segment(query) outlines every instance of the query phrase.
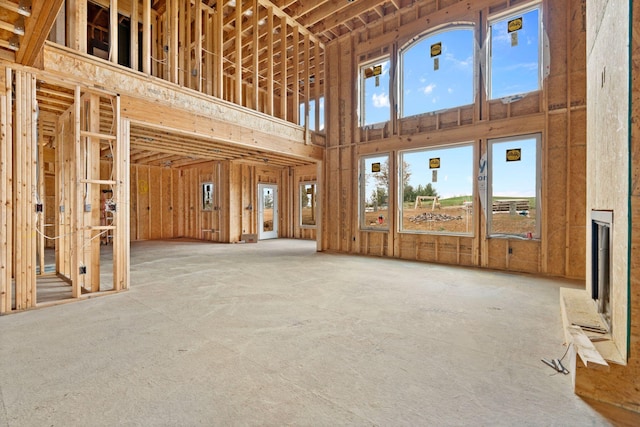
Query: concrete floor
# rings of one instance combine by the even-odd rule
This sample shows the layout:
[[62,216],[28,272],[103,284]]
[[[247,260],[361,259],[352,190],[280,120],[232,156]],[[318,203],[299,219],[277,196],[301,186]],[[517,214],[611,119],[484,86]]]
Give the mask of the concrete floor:
[[0,317],[0,426],[271,425],[504,425],[565,426],[610,425],[608,419],[572,393],[571,377],[555,373],[539,360],[563,355],[558,289],[572,283],[502,273],[386,259],[315,253],[315,242],[278,240],[232,245],[183,242],[139,242],[132,245],[132,286],[129,292]]

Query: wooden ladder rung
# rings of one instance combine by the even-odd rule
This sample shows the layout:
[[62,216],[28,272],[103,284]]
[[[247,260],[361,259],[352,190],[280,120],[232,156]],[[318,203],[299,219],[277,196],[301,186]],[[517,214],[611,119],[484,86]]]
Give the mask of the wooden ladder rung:
[[85,131],[84,130],[80,132],[82,137],[88,137],[100,139],[105,140],[116,140],[116,136],[115,135],[103,134],[95,132]]
[[109,226],[106,225],[102,226],[88,226],[87,229],[92,230],[114,230],[117,228],[114,226]]

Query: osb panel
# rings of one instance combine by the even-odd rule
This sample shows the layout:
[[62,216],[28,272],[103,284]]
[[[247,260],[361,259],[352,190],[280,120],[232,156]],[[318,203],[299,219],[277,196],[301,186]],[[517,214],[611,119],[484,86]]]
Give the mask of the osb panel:
[[[327,160],[327,177],[326,204],[324,211],[326,218],[339,218],[340,213],[339,182],[339,175],[336,171],[340,169],[339,158],[339,151],[335,149],[327,150],[326,156]],[[339,250],[339,226],[338,221],[326,221],[324,229],[327,239],[325,243],[327,249]]]
[[[339,67],[340,61],[336,59],[339,54],[339,43],[331,43],[326,48],[326,61],[328,85],[328,100],[340,99],[340,88]],[[335,103],[331,103],[331,108],[326,108],[326,128],[328,137],[327,140],[327,147],[333,147],[339,145],[340,135],[339,133],[341,120],[340,115],[340,109]]]
[[640,374],[640,358],[635,357],[629,359],[627,366],[610,364],[610,372],[605,372],[587,368],[578,360],[576,362],[575,385],[575,393],[581,396],[591,397],[596,400],[620,406],[633,411],[640,412],[640,387],[638,381]]
[[351,170],[342,170],[340,174],[340,189],[339,187],[340,207],[339,215],[334,222],[339,227],[340,233],[340,250],[348,252],[350,248],[352,237],[351,221],[350,220],[352,213],[352,208],[359,205],[356,203],[352,203],[353,200],[357,200],[358,196],[351,193]]
[[416,234],[403,234],[398,234],[396,238],[399,240],[399,250],[398,257],[405,259],[416,259]]
[[[635,363],[636,369],[630,373],[636,378],[640,378],[640,233],[637,232],[640,222],[640,195],[635,195],[631,198],[632,212],[632,220],[635,225],[631,238],[630,285],[631,320],[630,363]],[[640,144],[640,135],[635,140],[635,144]],[[635,403],[640,405],[640,393]],[[636,390],[640,392],[640,386],[636,385]]]
[[[567,14],[566,2],[562,0],[552,0],[544,3],[544,23],[548,33],[554,32],[548,36],[552,37],[553,43],[550,43],[550,76],[566,76],[566,62],[567,54],[566,50],[568,34],[564,31],[552,31],[555,29],[562,28],[566,28]],[[549,92],[553,93],[553,89]]]
[[567,143],[567,119],[566,114],[548,114],[548,132],[545,139],[545,144],[548,149],[564,149]]
[[570,173],[569,182],[570,188],[568,193],[572,196],[568,199],[569,207],[569,215],[568,220],[571,225],[585,226],[586,222],[586,146],[575,146],[571,148],[570,154],[569,173]]
[[570,44],[569,53],[568,51],[569,65],[572,73],[577,70],[586,70],[586,5],[584,0],[571,0],[569,16],[570,20],[570,26],[569,28],[571,36],[569,39]]
[[137,192],[137,166],[133,165],[130,168],[130,240],[133,241],[137,240],[138,230],[137,231],[138,220],[137,211],[138,213]]
[[161,196],[162,192],[161,185],[162,181],[161,176],[162,172],[160,168],[154,167],[150,167],[149,174],[149,203],[150,225],[150,230],[149,239],[160,239],[162,236],[162,230],[163,226],[162,221],[162,211]]
[[[146,166],[138,166],[137,182],[138,206],[137,212],[138,218],[138,239],[142,240],[146,240],[150,238],[149,221],[149,211],[150,207],[149,202],[149,168]],[[133,197],[135,193],[131,195]]]
[[[547,79],[547,95],[548,109],[551,111],[567,108],[567,87],[566,74],[562,73],[563,74],[551,74]],[[552,61],[551,69],[554,70],[554,62]]]
[[564,273],[568,278],[585,279],[586,269],[586,238],[585,225],[579,226],[574,225],[569,228],[568,232],[569,234],[567,271]]
[[509,242],[505,239],[488,239],[485,246],[488,252],[488,267],[498,269],[504,270],[507,266],[508,246]]
[[571,75],[571,85],[570,89],[571,93],[570,107],[586,106],[586,90],[587,92],[586,84],[586,80],[587,76],[586,69],[583,69],[579,71],[573,71]]
[[459,113],[457,109],[453,110],[444,112],[437,115],[439,119],[439,128],[448,128],[458,126]]
[[528,95],[522,99],[518,101],[511,103],[511,117],[516,117],[530,114],[534,114],[540,112],[540,97],[542,96],[542,92],[537,92]]
[[432,262],[437,261],[436,252],[436,241],[434,240],[434,236],[420,236],[418,244],[416,246],[416,259],[423,261]]
[[496,101],[492,101],[488,104],[489,112],[489,120],[495,120],[501,119],[507,117],[508,108],[507,104],[503,104],[500,100]]
[[367,255],[380,256],[388,256],[388,233],[378,232],[363,232],[360,234],[364,236],[363,240],[366,246],[359,252]]
[[471,107],[461,108],[461,125],[465,125],[472,124],[474,119],[474,106],[469,106]]
[[162,219],[162,238],[175,238],[173,224],[173,209],[172,186],[172,170],[165,167],[162,171],[161,185],[162,187],[162,195],[161,197],[162,201],[161,205]]
[[539,272],[540,258],[540,242],[532,240],[530,241],[510,240],[509,243],[512,252],[509,256],[508,263],[508,269],[511,271],[515,271],[533,273]]
[[439,236],[438,243],[438,262],[449,264],[457,264],[458,256],[458,238],[451,236]]
[[566,224],[567,194],[565,189],[567,177],[566,156],[566,151],[562,148],[548,150],[546,174],[545,176],[546,182],[542,181],[546,188],[546,196],[545,207],[547,215],[546,218],[546,235],[542,237],[546,239],[547,247],[547,265],[546,272],[555,275],[563,275],[565,271],[565,261],[566,235],[567,231]]

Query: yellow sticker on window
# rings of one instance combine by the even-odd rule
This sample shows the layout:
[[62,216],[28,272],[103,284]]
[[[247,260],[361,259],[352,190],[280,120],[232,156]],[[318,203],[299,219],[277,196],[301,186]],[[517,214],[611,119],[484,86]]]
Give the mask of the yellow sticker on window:
[[506,161],[509,162],[516,161],[520,161],[521,159],[521,150],[522,149],[519,148],[515,149],[510,149],[506,151]]
[[381,165],[378,161],[378,163],[373,163],[372,166],[372,172],[380,172],[381,170]]
[[442,52],[442,44],[441,42],[437,42],[439,43],[432,44],[430,49],[431,55],[431,57],[439,56]]
[[440,158],[430,158],[429,163],[429,165],[430,169],[435,169],[440,168]]
[[519,17],[508,21],[508,33],[513,33],[511,32],[517,31],[523,28],[523,21],[522,17]]

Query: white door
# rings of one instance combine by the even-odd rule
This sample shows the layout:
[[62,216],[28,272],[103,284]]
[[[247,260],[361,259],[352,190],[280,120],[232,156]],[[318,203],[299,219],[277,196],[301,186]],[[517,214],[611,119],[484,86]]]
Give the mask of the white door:
[[258,184],[259,212],[258,211],[259,233],[258,237],[260,240],[278,238],[278,196],[277,185],[273,184]]

